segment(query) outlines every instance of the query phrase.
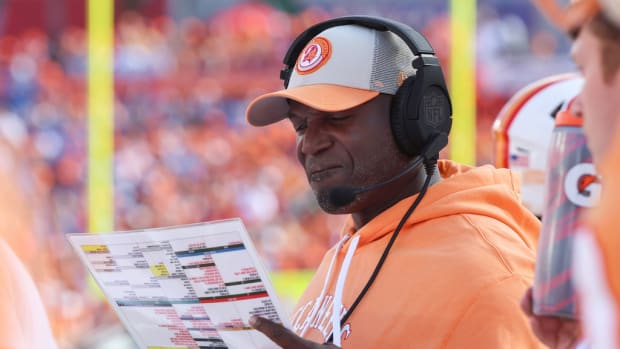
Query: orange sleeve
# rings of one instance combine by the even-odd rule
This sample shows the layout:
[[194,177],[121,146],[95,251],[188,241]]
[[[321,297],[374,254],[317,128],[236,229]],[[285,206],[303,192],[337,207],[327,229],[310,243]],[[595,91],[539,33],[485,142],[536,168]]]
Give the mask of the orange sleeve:
[[527,318],[520,309],[519,300],[531,282],[520,276],[511,276],[489,287],[484,288],[469,307],[446,340],[442,348],[449,349],[474,348],[478,349],[517,348],[547,348],[537,340],[531,329]]

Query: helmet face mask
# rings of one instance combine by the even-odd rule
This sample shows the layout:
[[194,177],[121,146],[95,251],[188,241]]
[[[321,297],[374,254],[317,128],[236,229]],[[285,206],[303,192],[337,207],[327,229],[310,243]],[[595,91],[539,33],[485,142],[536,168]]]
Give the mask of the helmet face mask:
[[498,115],[493,126],[495,162],[496,167],[509,168],[520,176],[522,201],[527,208],[540,218],[542,214],[544,205],[543,199],[545,174],[550,141],[555,122],[554,118],[557,112],[566,109],[569,104],[580,92],[583,82],[582,78],[574,74],[562,74],[539,80],[521,89],[507,102]]

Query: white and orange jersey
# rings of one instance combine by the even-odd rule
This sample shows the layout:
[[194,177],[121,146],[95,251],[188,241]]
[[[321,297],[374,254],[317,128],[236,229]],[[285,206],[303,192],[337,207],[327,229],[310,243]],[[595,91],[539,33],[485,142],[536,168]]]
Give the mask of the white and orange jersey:
[[620,205],[620,180],[618,176],[620,169],[620,132],[616,132],[614,146],[610,149],[606,160],[598,167],[602,180],[602,191],[600,204],[591,210],[586,223],[586,227],[578,235],[575,241],[574,252],[574,279],[579,297],[584,335],[586,343],[592,348],[620,348],[620,235],[617,230],[620,225],[620,217],[617,212]]

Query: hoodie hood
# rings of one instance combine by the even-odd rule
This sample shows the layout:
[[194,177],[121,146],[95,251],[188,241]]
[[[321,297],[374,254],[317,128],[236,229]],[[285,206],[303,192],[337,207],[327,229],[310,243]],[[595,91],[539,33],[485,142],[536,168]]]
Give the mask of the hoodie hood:
[[[536,226],[540,221],[521,204],[520,189],[520,182],[518,176],[508,169],[498,169],[490,165],[473,167],[461,164],[448,160],[439,160],[438,165],[442,180],[429,187],[423,199],[404,225],[403,230],[417,223],[446,216],[467,214],[488,216],[504,223],[517,233],[528,247],[535,248],[538,237],[528,232],[537,231]],[[356,232],[351,216],[347,221],[341,235],[360,235],[359,245],[362,246],[393,232],[396,228],[401,218],[418,195],[414,195],[402,200],[380,214]]]

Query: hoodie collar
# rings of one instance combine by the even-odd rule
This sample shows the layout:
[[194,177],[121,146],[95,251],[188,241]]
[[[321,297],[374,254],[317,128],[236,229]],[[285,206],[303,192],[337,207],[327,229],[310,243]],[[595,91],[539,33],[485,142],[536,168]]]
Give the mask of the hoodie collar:
[[[448,160],[439,160],[438,165],[442,180],[429,188],[419,205],[409,218],[404,228],[419,222],[431,219],[456,214],[469,213],[488,215],[504,219],[503,215],[508,208],[501,207],[502,203],[512,203],[520,201],[519,185],[518,180],[509,170],[503,169],[499,170],[490,165],[473,167],[461,164]],[[360,229],[356,230],[351,215],[347,218],[340,235],[360,236],[359,245],[362,246],[393,232],[402,217],[419,194],[415,194],[398,202],[378,215]],[[481,195],[485,199],[481,201]]]

